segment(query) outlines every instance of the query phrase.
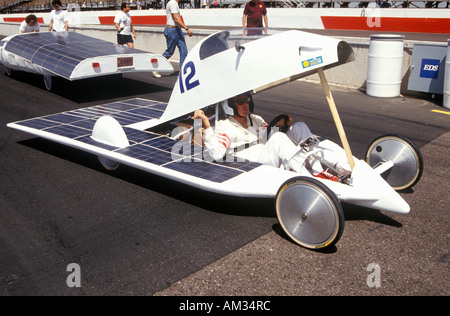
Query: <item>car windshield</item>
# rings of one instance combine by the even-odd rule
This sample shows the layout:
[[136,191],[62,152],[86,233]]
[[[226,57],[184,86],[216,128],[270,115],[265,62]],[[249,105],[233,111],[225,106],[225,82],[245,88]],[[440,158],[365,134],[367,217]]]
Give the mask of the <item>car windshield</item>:
[[231,48],[234,48],[238,50],[240,46],[244,44],[261,38],[267,36],[273,35],[282,32],[282,30],[261,28],[248,28],[244,29],[240,29],[228,30],[217,33],[211,36],[206,40],[202,44],[199,52],[201,60],[205,59],[216,54]]

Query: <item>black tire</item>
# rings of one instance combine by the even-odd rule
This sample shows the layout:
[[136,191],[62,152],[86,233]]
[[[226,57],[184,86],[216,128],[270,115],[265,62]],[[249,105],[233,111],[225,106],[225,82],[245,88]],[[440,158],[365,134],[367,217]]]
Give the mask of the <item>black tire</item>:
[[373,168],[380,163],[393,160],[394,165],[392,168],[382,174],[381,175],[392,188],[397,191],[406,189],[412,187],[419,182],[423,172],[423,158],[420,151],[416,145],[406,138],[396,135],[384,135],[377,138],[371,143],[366,152],[365,158],[367,163]]
[[14,70],[10,68],[5,66],[5,72],[8,77],[12,78],[14,73]]
[[44,84],[44,85],[46,89],[46,90],[51,91],[52,89],[53,84],[53,80],[52,76],[43,76]]
[[329,188],[318,180],[307,177],[295,177],[285,182],[280,188],[276,197],[276,210],[278,219],[283,229],[290,238],[298,244],[306,248],[313,249],[321,249],[335,245],[339,240],[344,232],[345,220],[342,207],[339,199]]
[[101,156],[97,156],[98,158],[98,159],[104,168],[109,171],[113,171],[117,170],[120,165],[120,163],[114,161],[107,158]]

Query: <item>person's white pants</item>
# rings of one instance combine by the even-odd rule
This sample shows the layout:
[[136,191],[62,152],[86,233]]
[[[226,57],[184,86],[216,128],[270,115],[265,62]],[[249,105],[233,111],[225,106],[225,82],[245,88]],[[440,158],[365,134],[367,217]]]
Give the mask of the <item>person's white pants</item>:
[[305,157],[300,154],[300,147],[296,145],[313,135],[312,134],[307,125],[302,122],[297,122],[290,127],[286,134],[280,132],[274,133],[260,151],[257,161],[262,164],[277,167],[283,166],[296,172],[300,172],[305,171]]

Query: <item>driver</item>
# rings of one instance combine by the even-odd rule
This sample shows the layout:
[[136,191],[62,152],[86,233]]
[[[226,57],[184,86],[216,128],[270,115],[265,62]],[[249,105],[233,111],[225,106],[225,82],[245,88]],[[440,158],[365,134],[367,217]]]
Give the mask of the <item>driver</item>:
[[[282,164],[286,169],[290,169],[296,172],[302,172],[305,164],[305,158],[298,155],[300,149],[294,142],[298,143],[312,136],[308,126],[303,122],[297,122],[292,125],[292,117],[288,116],[287,122],[283,122],[288,126],[286,133],[274,132],[267,141],[266,132],[268,125],[262,117],[252,113],[253,104],[250,92],[235,96],[228,100],[228,106],[233,110],[233,114],[226,119],[219,121],[214,132],[206,115],[201,109],[194,112],[193,119],[201,119],[204,129],[205,145],[211,157],[217,161],[221,159],[226,155],[233,155],[239,149],[247,148],[246,150],[251,150],[249,159],[264,164],[279,168]],[[323,169],[321,167],[315,172],[321,172]]]

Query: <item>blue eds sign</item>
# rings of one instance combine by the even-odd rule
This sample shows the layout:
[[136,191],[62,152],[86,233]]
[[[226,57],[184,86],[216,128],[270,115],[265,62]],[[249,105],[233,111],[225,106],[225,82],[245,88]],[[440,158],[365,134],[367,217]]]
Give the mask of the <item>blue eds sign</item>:
[[437,79],[438,77],[440,61],[439,59],[427,59],[423,58],[422,61],[420,73],[420,77],[425,78]]

